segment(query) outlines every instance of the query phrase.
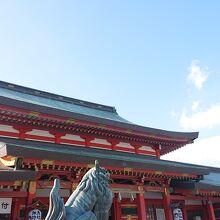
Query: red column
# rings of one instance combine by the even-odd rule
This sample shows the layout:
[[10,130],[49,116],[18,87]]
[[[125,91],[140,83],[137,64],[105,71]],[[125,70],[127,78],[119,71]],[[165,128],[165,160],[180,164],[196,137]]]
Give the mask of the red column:
[[187,215],[187,213],[186,208],[184,203],[183,208],[183,218],[184,220],[188,220]]
[[216,220],[214,210],[213,205],[211,201],[208,201],[207,206],[208,216],[209,220]]
[[164,188],[163,201],[165,214],[166,220],[173,220],[173,218],[172,211],[170,206],[171,202],[170,195],[167,187]]
[[142,186],[140,186],[138,187],[139,193],[137,193],[137,197],[138,209],[138,214],[139,218],[137,219],[142,220],[146,220],[146,208],[144,196],[144,191]]
[[29,184],[28,193],[27,202],[26,200],[25,215],[25,220],[28,220],[28,213],[29,211],[28,206],[30,206],[32,204],[33,200],[36,196],[36,181],[30,181]]
[[114,212],[114,220],[121,220],[121,215],[120,202],[118,200],[118,194],[114,194],[113,202],[114,210],[113,208]]
[[16,220],[20,219],[19,218],[20,204],[18,199],[17,198],[13,198],[12,205],[12,210],[11,219]]
[[160,158],[160,149],[156,149],[156,156],[159,160]]

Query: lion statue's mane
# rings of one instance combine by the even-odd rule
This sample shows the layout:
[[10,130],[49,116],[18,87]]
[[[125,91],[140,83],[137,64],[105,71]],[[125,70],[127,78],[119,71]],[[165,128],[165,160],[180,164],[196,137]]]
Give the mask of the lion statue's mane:
[[65,204],[65,206],[63,202],[59,195],[59,181],[57,178],[54,182],[54,186],[50,194],[50,204],[48,213],[45,220],[107,220],[109,215],[109,209],[111,208],[112,200],[112,193],[110,189],[108,184],[109,178],[109,173],[105,169],[100,167],[98,161],[95,161],[95,167],[91,168],[83,177],[76,189],[69,198]]

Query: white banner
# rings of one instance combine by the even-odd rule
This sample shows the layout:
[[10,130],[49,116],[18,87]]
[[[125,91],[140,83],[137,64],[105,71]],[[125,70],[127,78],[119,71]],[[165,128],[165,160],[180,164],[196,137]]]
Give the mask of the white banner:
[[0,198],[0,214],[10,214],[11,212],[11,210],[12,198]]

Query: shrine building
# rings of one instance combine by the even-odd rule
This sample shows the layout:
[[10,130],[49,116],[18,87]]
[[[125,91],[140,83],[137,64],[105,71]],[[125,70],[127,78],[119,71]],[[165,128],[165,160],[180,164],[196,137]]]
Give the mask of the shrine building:
[[116,109],[112,107],[67,97],[0,81],[0,220],[15,220],[44,219],[48,210],[49,194],[55,178],[59,178],[61,183],[60,195],[66,201],[78,184],[84,174],[94,165],[94,161],[98,160],[101,165],[107,169],[110,174],[110,186],[114,195],[113,203],[109,215],[109,220],[216,220],[220,219],[220,168],[216,168],[164,160],[160,157],[193,142],[198,136],[198,132],[187,133],[170,131],[141,126],[130,122],[118,115]]

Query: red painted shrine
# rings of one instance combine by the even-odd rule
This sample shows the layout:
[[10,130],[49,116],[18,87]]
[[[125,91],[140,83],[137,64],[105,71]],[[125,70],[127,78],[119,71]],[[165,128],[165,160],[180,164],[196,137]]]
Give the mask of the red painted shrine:
[[220,169],[189,164],[162,160],[160,156],[171,152],[192,142],[198,137],[198,133],[191,133],[175,132],[139,126],[124,119],[117,114],[115,108],[66,97],[20,86],[0,81],[0,219],[24,220],[31,219],[44,219],[48,209],[48,198],[55,177],[61,179],[61,196],[66,200],[75,188],[82,177],[89,168],[93,166],[94,160],[98,159],[101,165],[111,173],[111,187],[114,194],[114,198],[109,219],[116,220],[124,219],[155,220],[170,220],[174,219],[195,220],[209,220],[220,219]]

